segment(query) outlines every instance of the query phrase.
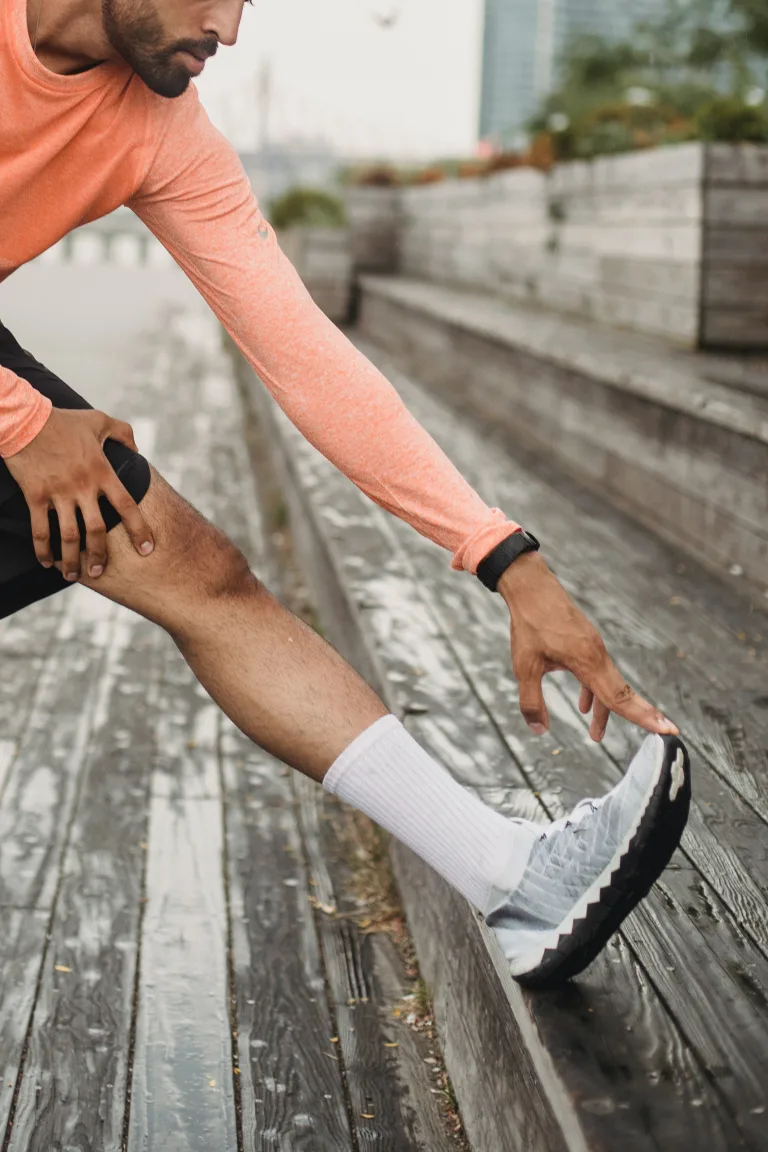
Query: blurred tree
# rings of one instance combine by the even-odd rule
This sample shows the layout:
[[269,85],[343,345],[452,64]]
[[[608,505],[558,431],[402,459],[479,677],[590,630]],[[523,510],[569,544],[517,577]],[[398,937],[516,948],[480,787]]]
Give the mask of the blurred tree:
[[768,0],[668,0],[665,12],[657,20],[638,23],[631,40],[618,43],[595,36],[583,37],[569,44],[561,62],[559,83],[530,125],[532,133],[550,132],[556,156],[561,160],[696,138],[760,140],[768,139],[768,112],[765,105],[768,71]]
[[321,190],[309,188],[294,187],[270,203],[267,216],[275,229],[285,229],[295,226],[324,227],[343,227],[346,222],[345,208],[341,200]]

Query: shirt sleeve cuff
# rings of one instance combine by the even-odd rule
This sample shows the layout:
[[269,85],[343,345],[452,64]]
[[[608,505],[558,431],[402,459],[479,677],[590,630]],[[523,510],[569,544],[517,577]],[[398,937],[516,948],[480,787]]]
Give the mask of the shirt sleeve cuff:
[[464,541],[454,555],[451,566],[455,570],[463,570],[475,574],[480,563],[500,542],[521,529],[514,521],[509,520],[499,508],[492,508],[490,512],[489,520]]
[[10,415],[10,420],[4,420],[6,413],[0,409],[0,457],[4,459],[12,457],[26,447],[39,433],[46,424],[53,406],[51,400],[38,392],[31,385],[27,385],[28,393],[18,404],[13,404]]

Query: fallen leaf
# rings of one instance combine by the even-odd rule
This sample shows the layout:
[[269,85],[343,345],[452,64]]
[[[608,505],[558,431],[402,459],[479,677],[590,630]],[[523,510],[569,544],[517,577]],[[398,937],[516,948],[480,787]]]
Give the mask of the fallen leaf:
[[339,1038],[340,1037],[336,1036],[330,1038],[330,1042],[334,1043],[338,1043],[339,1042]]
[[72,970],[69,966],[58,964],[54,966],[55,971],[66,973],[70,973]]
[[216,1081],[216,1079],[209,1080],[209,1086],[213,1088],[216,1087]]
[[360,1114],[362,1118],[371,1119],[375,1118],[375,1114],[369,1113],[362,1113]]
[[390,1048],[394,1048],[399,1046],[399,1042],[384,1042],[384,1046]]

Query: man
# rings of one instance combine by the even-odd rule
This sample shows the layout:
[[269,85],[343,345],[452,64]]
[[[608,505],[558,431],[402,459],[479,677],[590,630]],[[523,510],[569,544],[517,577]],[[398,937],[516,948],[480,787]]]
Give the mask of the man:
[[374,500],[453,552],[453,567],[475,573],[504,598],[511,612],[513,659],[524,716],[536,734],[549,725],[540,682],[547,671],[565,667],[578,677],[593,739],[601,740],[611,710],[652,732],[622,783],[600,801],[588,801],[548,829],[500,816],[464,790],[418,746],[370,689],[333,650],[271,597],[233,544],[186,503],[139,454],[129,425],[95,410],[0,329],[0,617],[79,581],[167,629],[203,686],[252,740],[359,808],[409,845],[473,903],[496,929],[515,976],[531,985],[554,984],[583,969],[657,877],[679,841],[689,805],[688,762],[674,726],[626,686],[593,629],[537,554],[538,543],[496,509],[487,508],[402,405],[393,388],[314,306],[259,210],[235,153],[210,124],[190,83],[220,46],[235,43],[244,0],[5,0],[0,11],[0,213],[0,279],[40,253],[77,225],[128,203],[187,273],[288,415],[312,442]]

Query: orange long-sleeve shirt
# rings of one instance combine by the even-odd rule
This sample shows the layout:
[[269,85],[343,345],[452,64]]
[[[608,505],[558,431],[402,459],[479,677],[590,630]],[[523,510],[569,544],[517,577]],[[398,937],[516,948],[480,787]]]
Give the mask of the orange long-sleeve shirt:
[[[2,0],[0,20],[0,280],[62,238],[70,230],[127,203],[148,226],[191,279],[285,412],[304,435],[369,497],[453,553],[453,567],[474,571],[485,554],[517,527],[500,510],[488,508],[403,405],[393,387],[314,304],[261,213],[236,153],[209,122],[192,84],[183,96],[172,101],[153,94],[123,62],[111,61],[74,76],[55,75],[40,64],[29,41],[24,0]],[[0,457],[10,457],[30,443],[47,421],[51,403],[22,379],[0,365]]]

